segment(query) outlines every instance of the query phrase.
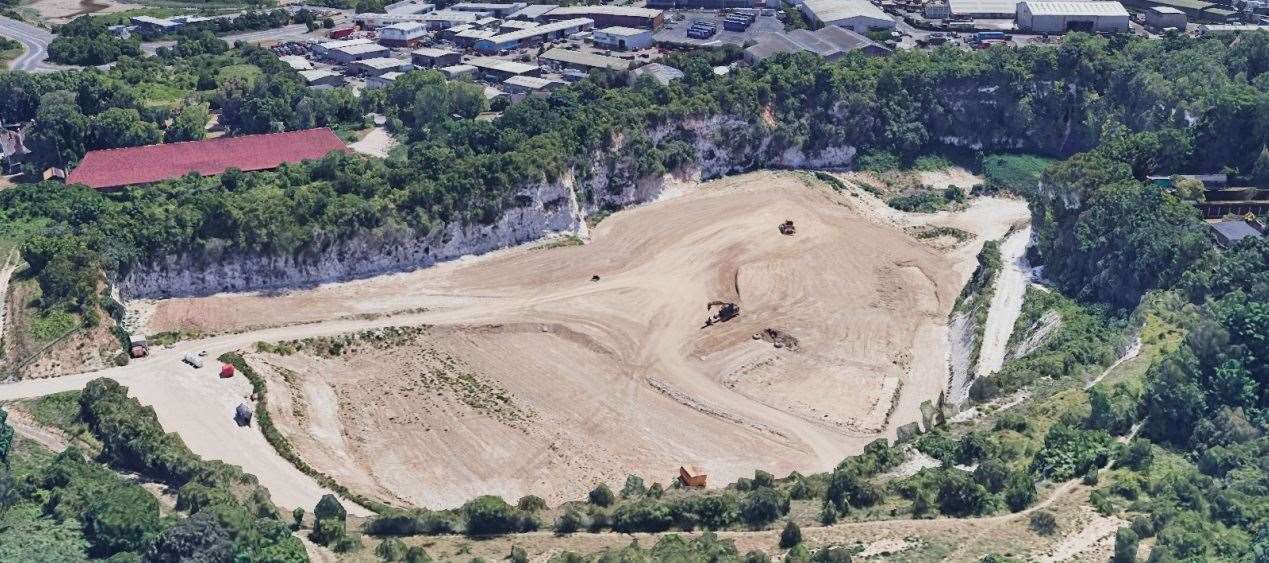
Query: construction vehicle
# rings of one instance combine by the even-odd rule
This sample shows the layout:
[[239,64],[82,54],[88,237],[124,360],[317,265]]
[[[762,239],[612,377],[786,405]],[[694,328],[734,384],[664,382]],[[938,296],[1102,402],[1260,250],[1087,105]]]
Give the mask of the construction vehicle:
[[684,487],[705,488],[707,480],[707,475],[698,468],[694,466],[680,466],[679,471],[679,481]]
[[716,301],[712,301],[707,304],[707,310],[710,313],[704,325],[709,326],[715,323],[725,322],[739,315],[740,310],[738,305],[730,302]]
[[133,358],[140,358],[148,355],[148,342],[145,337],[136,335],[129,335],[129,355]]
[[231,378],[234,376],[235,370],[234,365],[226,363],[222,365],[219,375],[221,379]]
[[796,230],[794,224],[792,220],[787,220],[779,225],[778,228],[779,232],[784,235],[791,236],[795,234]]
[[253,415],[252,409],[245,403],[240,403],[235,410],[234,418],[236,423],[240,426],[249,426]]

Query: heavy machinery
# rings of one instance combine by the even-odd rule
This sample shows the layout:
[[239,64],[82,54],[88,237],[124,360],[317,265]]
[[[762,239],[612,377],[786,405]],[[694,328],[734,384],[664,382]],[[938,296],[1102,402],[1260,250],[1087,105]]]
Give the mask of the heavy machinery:
[[706,319],[705,326],[709,326],[715,323],[725,322],[734,318],[739,315],[740,310],[738,305],[734,303],[721,301],[712,301],[707,304],[707,310],[709,314]]

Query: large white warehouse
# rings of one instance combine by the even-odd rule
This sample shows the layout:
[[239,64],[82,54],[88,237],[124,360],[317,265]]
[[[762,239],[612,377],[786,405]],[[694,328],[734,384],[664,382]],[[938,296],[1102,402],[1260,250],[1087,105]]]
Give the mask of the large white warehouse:
[[1039,33],[1062,33],[1070,31],[1105,32],[1126,32],[1129,28],[1130,15],[1121,3],[1116,1],[1024,1],[1017,4],[1016,18],[1018,27],[1024,30]]
[[895,29],[896,20],[868,0],[804,0],[801,5],[801,10],[805,16],[820,25],[843,27],[859,33],[865,33],[869,31]]

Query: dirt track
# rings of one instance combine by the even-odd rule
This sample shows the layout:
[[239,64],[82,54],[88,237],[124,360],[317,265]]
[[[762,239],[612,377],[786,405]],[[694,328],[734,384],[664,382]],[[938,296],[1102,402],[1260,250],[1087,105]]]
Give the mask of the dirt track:
[[[758,173],[712,182],[679,197],[619,213],[601,223],[587,246],[515,249],[415,272],[279,295],[231,295],[159,302],[150,321],[150,332],[175,329],[238,330],[263,324],[302,323],[180,343],[130,366],[75,376],[0,386],[0,401],[77,388],[95,376],[116,377],[200,454],[234,463],[257,475],[282,506],[312,506],[323,490],[273,453],[258,431],[235,427],[229,413],[249,390],[244,380],[217,381],[213,365],[196,371],[178,362],[184,351],[209,350],[209,356],[266,341],[332,335],[382,326],[432,324],[440,331],[432,346],[461,360],[477,380],[502,387],[534,417],[514,431],[480,413],[432,404],[449,437],[422,436],[419,442],[360,442],[379,431],[389,438],[418,436],[417,427],[392,428],[387,410],[361,415],[341,408],[348,404],[379,408],[372,395],[393,393],[390,375],[410,365],[392,354],[311,365],[312,380],[328,385],[342,411],[333,419],[326,401],[320,422],[359,447],[336,446],[358,462],[347,468],[370,487],[416,501],[448,505],[476,493],[537,490],[553,497],[634,471],[662,481],[677,463],[703,464],[718,484],[763,467],[777,472],[825,470],[878,435],[893,435],[893,427],[916,419],[919,401],[935,397],[946,379],[946,315],[969,272],[980,240],[950,251],[938,251],[905,235],[890,223],[905,217],[881,217],[869,198],[838,194],[793,174]],[[1020,204],[982,198],[964,213],[921,216],[921,223],[950,225],[997,238],[1026,211]],[[711,299],[737,301],[743,311],[737,320],[703,329],[704,304]],[[800,339],[800,350],[792,353],[750,336],[764,328],[778,328]],[[381,407],[413,414],[422,396],[385,397]],[[905,383],[896,410],[887,423],[884,415],[898,379]],[[797,236],[778,235],[776,225],[787,218],[797,222]],[[577,484],[552,489],[570,476]]]

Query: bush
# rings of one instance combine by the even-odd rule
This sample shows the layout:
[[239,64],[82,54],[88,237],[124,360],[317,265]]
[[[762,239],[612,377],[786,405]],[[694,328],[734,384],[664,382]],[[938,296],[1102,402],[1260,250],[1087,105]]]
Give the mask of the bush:
[[547,509],[548,507],[543,498],[533,495],[528,495],[521,497],[517,503],[517,509],[528,512],[535,512]]
[[945,473],[939,487],[938,498],[939,510],[944,514],[955,516],[966,516],[983,514],[992,511],[992,502],[990,494],[983,486],[972,481],[969,476],[957,470],[950,470]]
[[399,561],[404,560],[408,548],[404,542],[399,539],[392,538],[381,541],[376,548],[375,553],[377,556],[386,561]]
[[407,563],[429,563],[433,560],[423,547],[416,546],[408,548],[404,561]]
[[470,535],[480,535],[501,534],[522,531],[526,528],[523,516],[500,497],[493,495],[485,495],[476,498],[463,505],[461,510],[465,524],[465,532]]
[[989,459],[980,463],[973,473],[973,478],[975,482],[983,486],[991,493],[998,493],[1003,489],[1010,474],[1006,465],[1001,461],[994,459]]
[[750,493],[743,503],[741,509],[741,514],[745,522],[752,527],[757,528],[765,527],[769,523],[784,515],[789,510],[789,500],[776,490],[769,487],[762,487]]
[[296,529],[300,528],[303,524],[304,514],[305,516],[305,510],[301,507],[297,507],[292,510],[293,523],[293,527]]
[[1131,527],[1134,533],[1140,538],[1148,538],[1154,535],[1154,530],[1153,525],[1150,519],[1144,516],[1139,515],[1134,517],[1131,522]]
[[518,546],[512,546],[509,559],[512,563],[528,563],[529,558],[525,549]]
[[328,546],[342,538],[346,535],[346,529],[344,521],[332,518],[317,520],[312,531],[309,536],[310,540],[319,545]]
[[1023,510],[1032,504],[1035,500],[1037,496],[1037,491],[1033,480],[1028,474],[1021,472],[1015,472],[1010,475],[1005,488],[1005,502],[1012,512],[1017,512]]
[[630,498],[642,496],[646,493],[646,488],[643,479],[635,475],[629,475],[621,491],[621,498]]
[[418,509],[405,512],[398,511],[381,514],[370,520],[365,529],[366,533],[378,536],[393,536],[428,535],[452,533],[458,528],[454,515],[444,512],[437,512]]
[[554,525],[554,530],[560,534],[571,534],[581,529],[587,525],[586,517],[576,509],[570,507],[557,519]]
[[739,511],[739,504],[735,495],[728,493],[719,494],[704,494],[687,496],[672,505],[674,512],[676,525],[685,530],[692,530],[699,526],[713,530],[726,528],[737,522]]
[[753,480],[754,487],[774,487],[774,477],[771,473],[761,470],[756,470]]
[[346,510],[335,496],[331,494],[325,494],[319,501],[314,510],[314,516],[316,520],[321,520],[334,519],[341,522],[346,522],[347,514]]
[[1046,510],[1038,510],[1030,514],[1029,524],[1032,530],[1041,535],[1051,535],[1057,531],[1057,522],[1056,517],[1053,512]]
[[360,550],[363,546],[362,542],[359,536],[349,535],[345,535],[336,540],[332,550],[337,553],[349,553]]
[[1099,482],[1099,469],[1095,466],[1090,466],[1085,472],[1082,479],[1082,484],[1090,486],[1096,486]]
[[837,511],[833,503],[825,501],[822,505],[818,520],[822,525],[829,526],[837,523],[839,516]]
[[1138,549],[1139,538],[1130,528],[1120,528],[1116,533],[1114,551],[1112,558],[1112,562],[1117,563],[1132,563],[1136,561],[1136,556]]
[[615,499],[612,491],[606,484],[601,483],[589,492],[588,498],[591,504],[602,507],[606,507],[611,506]]
[[643,532],[654,533],[664,531],[670,528],[674,522],[673,512],[669,506],[654,499],[644,499],[623,504],[614,511],[612,519],[613,530],[624,533]]
[[91,544],[91,553],[98,557],[105,558],[120,552],[138,552],[160,531],[160,518],[158,502],[150,493],[138,487],[117,487],[105,492],[91,504],[84,516],[84,536]]
[[664,490],[663,486],[659,482],[655,482],[647,491],[646,496],[650,498],[659,499],[663,496]]
[[789,520],[781,533],[779,544],[780,548],[787,549],[794,547],[802,542],[802,535],[799,527],[791,520]]

